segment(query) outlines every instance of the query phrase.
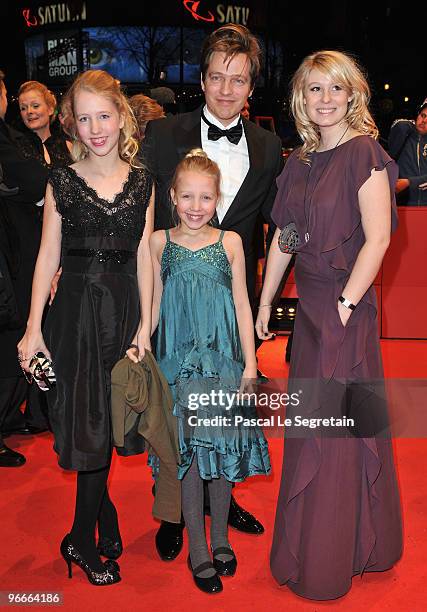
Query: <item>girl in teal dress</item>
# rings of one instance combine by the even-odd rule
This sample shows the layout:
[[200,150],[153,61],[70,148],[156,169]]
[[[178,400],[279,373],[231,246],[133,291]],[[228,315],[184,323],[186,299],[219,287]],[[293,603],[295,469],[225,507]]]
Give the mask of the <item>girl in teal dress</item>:
[[[242,481],[249,476],[270,473],[270,464],[266,439],[258,426],[246,426],[241,420],[256,416],[254,406],[239,405],[238,390],[251,390],[248,386],[257,374],[252,316],[246,289],[244,255],[240,236],[234,232],[217,230],[211,224],[220,194],[220,170],[200,148],[188,154],[177,167],[172,183],[171,196],[178,225],[172,229],[153,233],[150,243],[155,277],[153,325],[158,325],[156,358],[171,387],[175,403],[173,413],[177,416],[181,459],[177,475],[182,481],[182,506],[189,539],[189,566],[197,586],[206,592],[218,592],[222,590],[220,575],[234,575],[237,562],[228,540],[227,525],[232,483]],[[208,481],[211,512],[210,540],[213,562],[209,553],[205,535],[203,503],[203,479]]]

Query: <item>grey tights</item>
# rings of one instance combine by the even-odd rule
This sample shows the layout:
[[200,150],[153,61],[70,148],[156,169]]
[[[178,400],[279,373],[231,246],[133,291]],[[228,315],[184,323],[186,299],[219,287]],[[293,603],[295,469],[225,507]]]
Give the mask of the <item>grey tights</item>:
[[[205,530],[203,481],[198,471],[197,458],[194,457],[191,465],[182,481],[182,510],[188,534],[191,564],[193,568],[197,568],[200,564],[211,560],[208,549]],[[232,485],[223,477],[219,477],[208,482],[211,514],[211,545],[213,550],[219,547],[230,547],[227,535],[227,527]],[[202,577],[210,577],[216,572],[210,568],[196,574]],[[231,556],[218,554],[218,558],[225,561],[229,560]]]

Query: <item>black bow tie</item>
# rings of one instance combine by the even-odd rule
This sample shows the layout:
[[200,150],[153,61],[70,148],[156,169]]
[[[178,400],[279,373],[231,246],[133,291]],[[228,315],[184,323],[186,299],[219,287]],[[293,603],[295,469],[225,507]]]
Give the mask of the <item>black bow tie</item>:
[[243,129],[241,119],[239,121],[235,126],[229,129],[222,129],[211,123],[205,116],[202,111],[202,118],[204,122],[208,125],[208,140],[218,141],[221,137],[225,137],[233,144],[237,145],[241,138],[243,133]]

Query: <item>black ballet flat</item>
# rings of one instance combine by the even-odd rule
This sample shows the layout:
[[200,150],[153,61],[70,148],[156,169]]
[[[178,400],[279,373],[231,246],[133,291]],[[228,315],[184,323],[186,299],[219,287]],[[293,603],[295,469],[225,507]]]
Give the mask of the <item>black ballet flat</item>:
[[264,527],[253,515],[243,508],[237,503],[233,495],[232,494],[228,519],[228,525],[237,530],[244,533],[256,535],[260,535],[264,533]]
[[116,560],[121,556],[123,552],[123,545],[120,536],[118,540],[114,541],[107,537],[103,536],[99,538],[97,546],[98,553],[102,556],[109,558],[107,559]]
[[201,564],[194,569],[192,568],[190,554],[187,561],[188,566],[193,575],[193,579],[196,585],[199,589],[205,593],[209,594],[213,594],[220,593],[223,589],[222,583],[217,573],[216,572],[214,576],[205,578],[196,575],[209,568],[214,568],[213,564],[209,561]]
[[103,572],[97,572],[91,569],[90,567],[71,542],[70,536],[68,533],[64,538],[61,544],[60,549],[61,554],[68,566],[68,577],[72,579],[72,563],[78,565],[85,573],[90,583],[96,586],[104,586],[120,582],[121,578],[117,568],[118,568],[118,564],[114,561],[108,561],[103,564],[105,569]]
[[[231,547],[218,547],[212,551],[213,559],[213,565],[219,576],[234,576],[236,571],[237,565],[237,559]],[[232,559],[226,561],[216,558],[216,556],[221,554],[232,555]]]

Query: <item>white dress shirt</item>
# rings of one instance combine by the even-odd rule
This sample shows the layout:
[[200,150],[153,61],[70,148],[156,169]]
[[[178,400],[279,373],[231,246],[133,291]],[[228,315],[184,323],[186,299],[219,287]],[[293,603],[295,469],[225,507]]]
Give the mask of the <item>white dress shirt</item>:
[[[201,118],[201,139],[202,147],[210,159],[217,163],[221,172],[221,198],[217,206],[217,214],[220,224],[225,216],[240,188],[246,176],[250,166],[247,142],[244,129],[239,143],[236,145],[230,142],[227,137],[222,137],[216,141],[208,140],[208,126]],[[238,117],[229,125],[225,127],[222,123],[211,114],[205,105],[203,111],[207,120],[216,126],[222,129],[229,129],[236,126],[241,117]]]

